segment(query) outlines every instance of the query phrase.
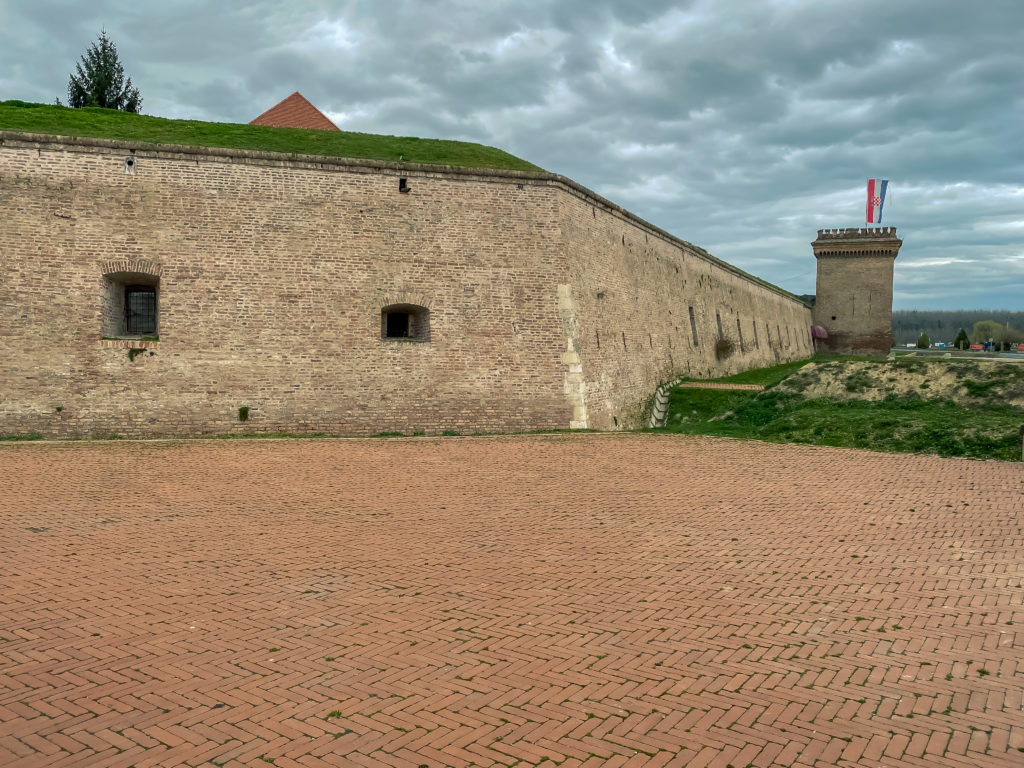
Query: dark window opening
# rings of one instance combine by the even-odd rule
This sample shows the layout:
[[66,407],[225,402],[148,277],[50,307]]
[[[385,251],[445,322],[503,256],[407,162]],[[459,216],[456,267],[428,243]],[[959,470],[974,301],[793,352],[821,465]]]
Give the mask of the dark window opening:
[[724,336],[720,314],[720,313],[716,312],[716,318],[718,330],[718,334],[719,338],[723,338]]
[[402,193],[406,193],[410,192],[411,188],[408,184],[406,178],[399,178],[399,191]]
[[743,338],[741,326],[741,322],[739,317],[737,317],[736,326],[737,324],[737,330],[740,348],[741,351],[743,351]]
[[410,325],[409,320],[409,313],[403,312],[391,312],[386,317],[386,338],[408,338]]
[[152,335],[156,333],[156,321],[157,317],[156,306],[156,292],[153,286],[126,286],[125,291],[125,330],[128,335]]
[[694,309],[691,305],[689,308],[689,317],[694,348],[698,346],[698,339],[697,328],[696,326]]
[[400,304],[384,307],[381,311],[381,336],[385,339],[405,339],[425,342],[430,340],[429,315],[429,310],[425,307],[413,305]]
[[756,323],[756,321],[752,321],[752,326],[754,335],[755,345],[755,349],[759,349],[759,338]]

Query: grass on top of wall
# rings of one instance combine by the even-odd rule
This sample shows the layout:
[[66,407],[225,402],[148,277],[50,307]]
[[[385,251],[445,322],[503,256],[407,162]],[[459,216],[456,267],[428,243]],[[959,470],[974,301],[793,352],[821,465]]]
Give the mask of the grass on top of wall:
[[142,143],[213,147],[308,155],[316,155],[504,170],[536,171],[540,168],[499,149],[469,142],[378,135],[343,131],[339,132],[169,119],[99,108],[73,108],[16,101],[0,101],[0,130],[64,136],[98,138]]

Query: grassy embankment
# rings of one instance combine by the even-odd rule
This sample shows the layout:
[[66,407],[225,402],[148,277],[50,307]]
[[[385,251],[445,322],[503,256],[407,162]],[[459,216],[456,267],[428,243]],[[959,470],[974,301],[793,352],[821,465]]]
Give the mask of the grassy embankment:
[[0,130],[65,136],[99,138],[151,144],[168,144],[379,160],[504,170],[539,171],[538,167],[499,149],[469,142],[388,136],[341,131],[308,130],[186,120],[175,120],[98,108],[73,109],[65,107],[16,101],[0,101]]
[[879,358],[830,357],[781,365],[716,380],[725,382],[763,384],[764,392],[673,388],[667,426],[662,431],[878,450],[1021,461],[1020,425],[1024,424],[1024,365],[906,358],[889,361]]

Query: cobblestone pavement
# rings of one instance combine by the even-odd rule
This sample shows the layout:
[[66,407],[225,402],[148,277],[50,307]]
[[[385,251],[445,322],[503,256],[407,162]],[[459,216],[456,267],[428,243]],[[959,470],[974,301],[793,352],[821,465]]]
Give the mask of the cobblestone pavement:
[[675,436],[577,435],[556,437],[46,444],[0,446],[0,766],[477,766],[555,764],[565,766],[1023,766],[1024,472],[1021,465]]

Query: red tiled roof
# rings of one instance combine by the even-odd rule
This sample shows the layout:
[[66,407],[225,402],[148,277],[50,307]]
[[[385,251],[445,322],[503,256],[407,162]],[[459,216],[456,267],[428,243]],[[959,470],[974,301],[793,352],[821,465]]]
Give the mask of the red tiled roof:
[[251,121],[250,125],[257,125],[338,131],[340,129],[302,95],[297,91],[292,94]]

